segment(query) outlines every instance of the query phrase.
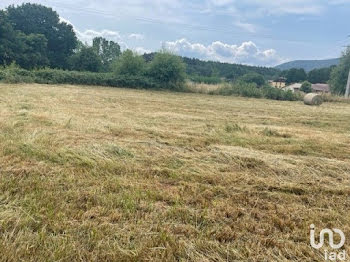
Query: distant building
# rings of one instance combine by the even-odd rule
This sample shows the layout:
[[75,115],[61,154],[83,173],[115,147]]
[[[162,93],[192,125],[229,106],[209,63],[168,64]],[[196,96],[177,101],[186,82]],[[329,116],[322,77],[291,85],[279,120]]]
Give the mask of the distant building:
[[286,85],[286,81],[287,79],[283,77],[281,77],[277,79],[273,81],[271,81],[273,80],[269,81],[269,83],[272,87],[279,88],[280,88],[280,89],[285,87]]
[[285,91],[292,91],[293,93],[297,91],[300,91],[302,84],[298,83],[296,83],[291,85],[290,85],[283,88],[281,88]]
[[[330,86],[327,84],[312,84],[311,89],[312,87],[312,92],[317,93],[330,93]],[[300,83],[297,83],[281,88],[285,91],[289,91],[289,90],[293,92],[293,93],[301,90],[302,84]]]
[[311,86],[313,92],[318,93],[330,93],[330,86],[327,84],[312,84],[312,88]]

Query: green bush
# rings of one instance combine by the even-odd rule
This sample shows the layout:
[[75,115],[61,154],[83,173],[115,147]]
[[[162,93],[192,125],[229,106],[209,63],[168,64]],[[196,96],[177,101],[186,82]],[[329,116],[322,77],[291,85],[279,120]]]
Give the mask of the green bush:
[[60,84],[83,85],[95,85],[117,87],[142,88],[159,88],[159,85],[153,80],[145,76],[129,75],[123,75],[117,76],[112,73],[96,73],[90,72],[68,71],[53,69],[43,69],[32,71],[16,68],[12,68],[8,67],[0,70],[0,81],[8,83],[29,83],[52,84]]
[[127,50],[122,53],[122,54],[115,62],[112,67],[115,74],[118,75],[140,76],[144,74],[146,66],[145,65],[145,61],[143,57],[138,55],[132,51],[131,50]]
[[158,89],[160,88],[158,84],[151,79],[147,77],[143,76],[130,76],[132,75],[126,76],[118,76],[108,75],[110,76],[105,79],[105,84],[103,85],[114,87],[126,87],[133,88],[154,89]]
[[303,83],[300,90],[301,91],[305,93],[311,93],[312,91],[312,84],[310,82],[306,81],[304,82]]
[[245,97],[264,98],[276,100],[281,100],[290,101],[299,100],[298,96],[290,91],[285,91],[265,85],[263,88],[258,88],[255,83],[248,83],[241,81],[239,81],[232,84],[226,84],[221,88],[215,91],[211,92],[211,94],[226,95],[224,96],[235,95]]
[[0,81],[4,82],[5,83],[23,83],[32,82],[34,81],[32,72],[18,67],[14,64],[13,64],[9,66],[9,67],[1,69],[0,74]]
[[239,79],[242,81],[248,83],[254,83],[259,87],[263,86],[264,85],[266,81],[265,82],[264,76],[257,73],[249,73],[244,75]]
[[[52,84],[90,85],[101,86],[153,89],[162,89],[167,88],[171,90],[176,90],[185,91],[184,86],[181,90],[182,84],[182,78],[177,82],[172,80],[165,83],[146,75],[117,75],[114,73],[100,73],[73,71],[67,71],[55,69],[41,69],[33,71],[24,70],[14,66],[8,66],[10,67],[0,69],[0,81],[8,83],[29,83]],[[261,98],[265,98],[277,100],[287,100],[291,101],[300,99],[297,94],[294,94],[290,91],[285,91],[268,86],[266,85],[259,89],[255,83],[247,83],[242,81],[238,81],[232,84],[227,83],[222,85],[223,87],[211,92],[211,94],[223,95],[227,96],[232,95],[247,97]]]
[[108,74],[104,73],[81,72],[75,71],[68,71],[49,69],[44,69],[42,70],[33,71],[35,78],[35,83],[54,84],[66,84],[89,85],[105,85],[104,81]]
[[262,93],[260,89],[259,88],[258,89],[256,84],[251,83],[247,83],[239,81],[232,84],[226,84],[221,88],[213,92],[215,94],[223,95],[227,96],[231,95],[235,95],[247,97],[251,97],[260,98],[262,97]]
[[180,90],[184,88],[186,73],[185,75],[186,67],[181,58],[165,51],[156,54],[155,57],[150,64],[148,72],[148,75],[164,88],[169,89],[176,90]]
[[112,73],[100,73],[84,72],[70,71],[54,70],[49,69],[45,70],[41,70],[35,71],[35,82],[39,83],[54,84],[96,85],[105,86],[118,87],[141,88],[157,88],[157,85],[150,79],[144,76],[134,75],[123,75],[117,76]]
[[267,85],[262,88],[263,96],[265,98],[276,100],[288,101],[292,101],[299,100],[299,97],[296,95],[291,91],[290,90],[286,91],[276,88]]

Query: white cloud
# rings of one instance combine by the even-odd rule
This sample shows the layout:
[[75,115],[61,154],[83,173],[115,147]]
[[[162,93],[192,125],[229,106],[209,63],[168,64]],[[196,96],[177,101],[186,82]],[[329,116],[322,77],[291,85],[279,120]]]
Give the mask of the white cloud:
[[142,34],[133,33],[128,36],[129,39],[138,40],[144,40],[144,38],[145,38],[143,34]]
[[144,36],[141,34],[137,34],[133,33],[125,36],[116,31],[106,30],[99,31],[91,30],[85,30],[84,32],[80,32],[80,31],[75,29],[78,38],[85,43],[89,44],[90,45],[92,44],[92,40],[96,37],[102,37],[108,40],[111,40],[116,42],[120,45],[122,50],[131,49],[139,54],[151,53],[152,51],[143,47],[134,47],[136,48],[130,47],[130,45],[126,42],[129,38],[129,40],[139,40],[139,41],[144,39]]
[[[130,48],[126,41],[127,40],[129,39],[134,40],[143,40],[145,35],[134,33],[125,36],[120,34],[118,31],[114,31],[105,29],[100,31],[90,29],[83,31],[78,30],[70,21],[62,17],[60,17],[60,21],[72,25],[75,32],[79,40],[91,46],[92,42],[95,37],[102,37],[110,41],[112,41],[116,42],[120,45],[122,50],[125,50]],[[144,53],[146,53],[150,51],[146,49],[143,49]],[[140,47],[135,49],[136,53],[137,51],[142,49]]]
[[93,30],[86,30],[81,32],[81,31],[75,29],[77,36],[82,42],[86,43],[91,44],[93,39],[96,37],[102,37],[119,43],[120,42],[122,41],[122,38],[119,32],[108,30],[97,31]]
[[122,37],[119,32],[110,30],[106,30],[98,31],[90,29],[83,31],[78,30],[70,21],[62,17],[60,17],[60,21],[68,24],[72,26],[79,40],[90,45],[91,45],[94,38],[97,37],[103,37],[109,40],[115,41],[116,42],[120,42],[122,41]]
[[142,55],[146,53],[151,53],[152,51],[153,50],[146,49],[143,47],[135,47],[137,48],[133,48],[133,52],[134,51],[139,54]]
[[233,4],[234,0],[211,0],[209,1],[212,5],[217,6],[225,6],[231,4]]
[[[208,5],[214,10],[218,8],[223,8],[233,15],[243,17],[259,16],[270,15],[279,16],[288,14],[303,15],[305,14],[314,15],[320,14],[326,9],[327,3],[319,0],[263,0],[247,0],[243,1],[231,0],[207,0]],[[335,2],[346,2],[349,0],[329,0]]]
[[257,30],[255,25],[248,23],[244,23],[240,21],[236,21],[238,22],[235,22],[235,25],[240,28],[244,29],[244,30],[249,32],[251,33],[255,33]]
[[62,17],[59,17],[60,22],[62,22],[73,26],[74,27],[72,23],[68,20]]
[[330,0],[329,3],[333,5],[340,5],[349,4],[350,2],[350,0]]
[[[276,50],[272,49],[261,50],[253,41],[247,41],[240,44],[229,44],[219,41],[215,41],[208,45],[206,45],[199,43],[192,43],[184,38],[174,41],[168,41],[163,43],[163,46],[171,51],[183,56],[200,58],[200,59],[234,63],[239,63],[255,65],[265,65],[269,66],[278,64],[285,60],[277,54]],[[79,39],[84,42],[90,44],[91,44],[94,37],[101,37],[118,42],[121,46],[122,50],[131,49],[140,54],[149,53],[153,51],[142,46],[130,47],[127,43],[127,41],[140,41],[145,39],[144,34],[133,33],[125,35],[121,35],[118,31],[104,30],[99,31],[95,30],[89,30],[81,31],[73,26]],[[236,25],[241,27],[250,32],[255,32],[255,27],[249,23],[236,22]],[[223,4],[230,1],[221,0],[216,4]],[[68,20],[61,18],[61,21],[71,24]]]
[[178,54],[184,56],[194,57],[206,60],[212,60],[224,62],[234,63],[238,63],[254,65],[260,64],[267,65],[275,65],[280,63],[285,60],[281,58],[274,49],[260,50],[254,42],[250,41],[241,43],[240,45],[233,45],[217,41],[214,42],[209,45],[205,45],[198,43],[192,43],[185,39],[181,39],[171,42],[166,42],[162,45],[169,50]]

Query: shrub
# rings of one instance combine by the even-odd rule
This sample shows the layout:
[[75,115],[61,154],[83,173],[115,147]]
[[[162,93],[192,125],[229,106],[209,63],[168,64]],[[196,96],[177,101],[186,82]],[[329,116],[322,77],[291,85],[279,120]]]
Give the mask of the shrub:
[[231,95],[236,95],[245,97],[264,98],[276,100],[283,100],[290,101],[299,100],[298,96],[290,91],[285,91],[275,88],[271,87],[267,85],[262,88],[258,88],[255,83],[247,83],[240,81],[230,84],[226,84],[221,88],[215,91],[211,92],[211,94],[226,95],[226,96]]
[[114,87],[122,87],[137,88],[152,89],[156,89],[160,86],[151,79],[144,76],[134,75],[133,77],[132,75],[116,76],[109,74],[108,73],[108,77],[105,80],[105,84],[103,85]]
[[298,94],[295,94],[290,90],[286,91],[283,92],[285,92],[284,95],[284,99],[282,100],[293,101],[302,100],[302,96],[301,98],[300,94],[296,93]]
[[185,73],[186,67],[181,58],[165,51],[162,52],[155,54],[155,57],[151,63],[148,71],[148,75],[154,79],[158,83],[164,87],[162,88],[166,88],[174,90],[179,90],[184,88],[185,80]]
[[307,81],[303,82],[303,83],[300,90],[305,93],[311,93],[312,91],[312,84],[310,82]]
[[8,83],[29,83],[52,84],[61,84],[84,85],[95,85],[117,87],[142,88],[159,88],[159,85],[154,81],[146,76],[128,75],[123,75],[117,76],[112,73],[96,73],[90,72],[68,71],[53,69],[43,69],[32,71],[16,68],[12,68],[8,67],[0,70],[0,81]]
[[[271,87],[271,88],[266,86],[266,87],[263,88],[263,92],[265,97],[269,99],[277,100],[281,100],[280,98],[282,95],[281,90],[276,88]],[[284,92],[283,90],[282,92]]]
[[[11,66],[0,70],[0,81],[10,83],[30,83],[53,84],[91,85],[103,86],[120,87],[154,89],[162,89],[167,88],[173,90],[185,91],[185,85],[179,80],[181,82],[172,82],[162,83],[159,79],[155,79],[145,75],[115,75],[115,73],[98,73],[90,72],[68,71],[53,69],[41,69],[33,71],[28,71],[15,66]],[[266,98],[278,100],[299,100],[298,96],[290,91],[286,92],[269,86],[265,86],[259,89],[255,83],[247,83],[242,81],[238,81],[232,84],[226,83],[220,88],[209,92],[210,94],[225,95],[227,96],[232,95],[247,97],[262,98]]]
[[67,71],[47,69],[48,70],[41,70],[35,71],[35,80],[37,83],[58,84],[66,84],[89,85],[95,85],[117,87],[144,88],[157,88],[157,85],[150,79],[144,76],[136,75],[121,75],[117,76],[112,73],[97,73],[87,72]]
[[0,81],[7,83],[22,83],[33,82],[33,75],[31,71],[28,71],[24,69],[19,68],[17,65],[13,64],[12,63],[9,67],[5,68],[2,69],[0,73]]
[[239,79],[247,83],[254,83],[259,87],[263,86],[265,84],[265,80],[263,76],[257,73],[249,73],[244,75]]
[[265,86],[264,86],[262,90],[263,94],[263,97],[266,98],[274,100],[275,100],[293,101],[298,100],[297,94],[296,96],[292,91],[286,91],[276,88],[267,85]]
[[80,72],[76,71],[69,71],[49,69],[45,69],[41,70],[33,71],[35,78],[35,82],[39,83],[52,84],[67,84],[88,85],[105,85],[105,80],[108,74],[104,73]]
[[226,96],[231,95],[237,95],[247,97],[251,97],[260,98],[262,97],[262,93],[260,89],[259,88],[258,89],[256,84],[251,83],[247,83],[239,81],[238,82],[231,84],[226,84],[221,88],[216,91],[212,92],[215,94],[224,95]]
[[138,55],[132,51],[131,50],[127,50],[123,52],[123,53],[115,62],[112,67],[116,75],[128,75],[139,76],[144,74],[145,70],[145,61],[143,57]]

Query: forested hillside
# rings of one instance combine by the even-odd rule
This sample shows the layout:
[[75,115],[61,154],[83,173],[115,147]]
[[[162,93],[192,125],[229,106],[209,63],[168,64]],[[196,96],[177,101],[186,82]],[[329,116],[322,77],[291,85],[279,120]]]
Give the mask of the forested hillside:
[[[208,77],[216,77],[225,78],[229,80],[234,80],[248,73],[258,73],[262,75],[267,79],[271,79],[277,76],[280,72],[278,69],[265,67],[250,66],[238,64],[223,63],[219,62],[211,61],[203,61],[195,58],[191,58],[183,57],[183,60],[187,67],[187,73],[188,75]],[[151,62],[156,53],[152,53],[150,54],[145,54],[144,56],[146,61]]]
[[281,70],[288,70],[294,68],[300,69],[304,69],[307,72],[311,71],[315,69],[325,68],[338,65],[340,61],[339,57],[334,59],[324,60],[299,60],[288,62],[277,66],[274,68]]

